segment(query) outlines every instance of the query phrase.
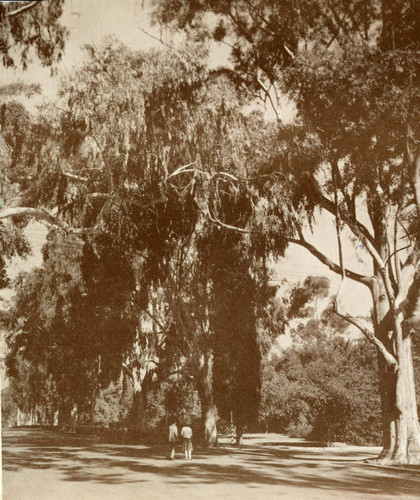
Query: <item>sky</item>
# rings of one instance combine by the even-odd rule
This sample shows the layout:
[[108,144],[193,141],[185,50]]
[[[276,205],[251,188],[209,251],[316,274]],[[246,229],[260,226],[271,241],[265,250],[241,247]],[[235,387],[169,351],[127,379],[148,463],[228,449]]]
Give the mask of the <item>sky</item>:
[[[42,87],[42,95],[31,104],[36,104],[45,99],[55,100],[59,79],[72,72],[72,67],[79,64],[83,56],[82,46],[87,43],[100,43],[104,36],[114,35],[133,49],[149,50],[160,45],[158,41],[145,33],[145,31],[158,38],[162,35],[158,27],[150,25],[148,0],[67,0],[62,22],[70,30],[70,36],[67,42],[64,57],[58,68],[57,76],[51,77],[49,69],[44,69],[38,64],[32,64],[26,72],[18,70],[4,72],[0,77],[0,84],[18,79],[23,81],[40,83]],[[305,249],[293,245],[288,248],[284,259],[273,267],[275,280],[303,281],[308,274],[328,276],[331,280],[331,293],[337,291],[341,278],[327,269]],[[327,216],[321,216],[310,241],[329,257],[338,262],[337,244],[333,220]],[[365,286],[349,281],[343,291],[343,306],[350,314],[367,315],[371,305],[369,293]],[[40,224],[31,224],[26,232],[32,243],[34,255],[25,261],[21,259],[13,261],[9,273],[14,276],[21,270],[28,270],[34,265],[40,265],[41,260],[40,253],[45,230]],[[346,240],[344,246],[345,265],[355,271],[370,274],[371,271],[364,262],[366,255],[365,251],[359,243]],[[227,63],[228,53],[225,45],[214,46],[211,52],[211,66],[217,66]]]

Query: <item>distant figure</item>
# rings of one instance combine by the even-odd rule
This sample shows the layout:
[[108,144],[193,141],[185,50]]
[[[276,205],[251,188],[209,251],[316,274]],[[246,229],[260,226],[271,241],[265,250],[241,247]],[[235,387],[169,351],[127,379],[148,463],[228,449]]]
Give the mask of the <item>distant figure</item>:
[[193,448],[192,441],[192,435],[193,435],[191,427],[187,425],[185,425],[181,430],[181,435],[183,439],[183,443],[185,455],[185,459],[188,460],[192,460],[192,452]]
[[176,449],[175,451],[177,440],[178,442],[178,429],[175,421],[170,425],[169,430],[169,435],[170,455],[170,459],[173,460],[175,459],[175,455]]

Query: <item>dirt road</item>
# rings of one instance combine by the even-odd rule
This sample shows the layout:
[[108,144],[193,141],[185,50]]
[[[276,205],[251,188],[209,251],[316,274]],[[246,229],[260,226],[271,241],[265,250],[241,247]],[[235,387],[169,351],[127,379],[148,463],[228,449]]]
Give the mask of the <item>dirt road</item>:
[[263,499],[310,500],[373,499],[382,500],[399,498],[403,500],[420,498],[420,477],[418,471],[376,467],[364,464],[364,459],[375,456],[380,449],[344,446],[331,448],[320,448],[279,435],[246,435],[245,444],[241,449],[229,448],[225,442],[219,450],[195,450],[192,462],[183,461],[181,449],[175,462],[166,459],[166,447],[150,447],[135,445],[96,444],[88,440],[35,429],[5,429],[3,433],[3,500],[80,500],[101,499],[105,500],[226,499]]

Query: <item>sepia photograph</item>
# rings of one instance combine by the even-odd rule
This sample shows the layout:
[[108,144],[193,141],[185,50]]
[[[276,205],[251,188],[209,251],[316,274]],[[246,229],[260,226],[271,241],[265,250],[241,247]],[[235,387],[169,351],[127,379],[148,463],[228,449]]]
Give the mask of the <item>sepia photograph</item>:
[[0,283],[1,499],[6,500],[271,500],[412,500],[420,498],[420,4],[413,0],[0,0]]

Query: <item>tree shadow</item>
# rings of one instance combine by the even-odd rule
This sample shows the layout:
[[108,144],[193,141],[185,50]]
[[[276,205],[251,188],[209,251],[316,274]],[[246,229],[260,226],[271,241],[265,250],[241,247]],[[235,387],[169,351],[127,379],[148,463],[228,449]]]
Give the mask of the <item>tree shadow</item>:
[[263,446],[273,446],[278,447],[282,446],[291,447],[300,447],[309,448],[313,447],[320,448],[327,448],[327,446],[325,442],[312,441],[303,442],[299,441],[294,441],[292,442],[288,441],[270,442],[262,441],[261,444]]
[[145,446],[92,444],[75,437],[62,436],[51,432],[30,430],[23,433],[6,432],[3,439],[3,470],[10,472],[17,472],[29,468],[42,470],[51,469],[59,471],[62,480],[70,482],[89,482],[101,484],[120,485],[131,483],[145,483],[158,477],[164,482],[181,485],[186,484],[208,485],[215,484],[240,484],[253,488],[263,485],[272,485],[335,491],[344,493],[350,491],[365,495],[374,493],[382,496],[392,494],[404,496],[415,493],[420,486],[420,481],[417,471],[408,472],[383,470],[366,465],[362,460],[367,455],[357,451],[336,451],[331,459],[321,456],[321,452],[301,447],[296,450],[277,447],[247,446],[237,449],[195,450],[192,463],[181,460],[171,461],[167,460],[168,446]]

